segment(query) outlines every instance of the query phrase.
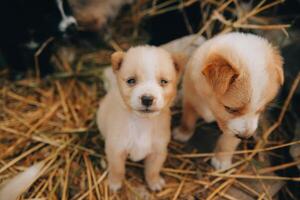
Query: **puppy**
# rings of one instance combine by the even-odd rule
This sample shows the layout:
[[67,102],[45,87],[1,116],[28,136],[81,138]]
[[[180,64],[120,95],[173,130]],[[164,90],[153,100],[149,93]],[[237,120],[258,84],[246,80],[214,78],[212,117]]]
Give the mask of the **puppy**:
[[78,22],[79,26],[82,28],[86,31],[98,32],[99,31],[106,25],[109,20],[115,18],[118,14],[122,7],[127,4],[132,4],[134,0],[84,0],[86,1],[78,0],[68,0],[68,3],[69,2],[75,17]]
[[113,73],[106,71],[106,75],[110,81],[110,87],[106,96],[101,100],[97,115],[97,123],[100,130],[105,139],[105,149],[107,157],[109,174],[108,178],[110,190],[117,191],[121,187],[125,172],[125,162],[128,156],[133,161],[145,160],[145,179],[152,191],[161,190],[165,183],[163,179],[159,174],[167,155],[167,146],[169,142],[171,134],[170,129],[170,108],[172,101],[176,95],[177,82],[180,76],[183,67],[180,56],[173,56],[163,49],[151,46],[141,46],[132,48],[125,52],[115,52],[111,57]]
[[[238,33],[236,32],[218,36],[212,39],[207,41],[195,51],[188,63],[183,82],[184,97],[183,100],[183,114],[180,126],[174,130],[174,138],[180,141],[187,141],[193,134],[196,120],[198,116],[202,117],[206,122],[216,121],[223,133],[219,139],[215,150],[216,154],[211,161],[212,165],[217,169],[226,169],[230,167],[232,162],[232,153],[236,148],[240,142],[240,138],[246,138],[252,136],[257,128],[260,114],[263,112],[267,104],[274,98],[283,82],[284,78],[282,66],[283,64],[282,58],[276,48],[275,48],[263,38],[250,34]],[[227,152],[226,155],[220,152]]]

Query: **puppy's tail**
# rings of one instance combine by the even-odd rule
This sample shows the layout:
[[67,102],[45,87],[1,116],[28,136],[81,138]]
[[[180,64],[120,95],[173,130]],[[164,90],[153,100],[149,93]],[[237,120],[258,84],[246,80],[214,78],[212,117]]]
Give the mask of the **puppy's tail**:
[[30,167],[10,180],[0,187],[0,200],[15,200],[33,184],[39,176],[42,169],[44,165],[44,162],[40,162]]

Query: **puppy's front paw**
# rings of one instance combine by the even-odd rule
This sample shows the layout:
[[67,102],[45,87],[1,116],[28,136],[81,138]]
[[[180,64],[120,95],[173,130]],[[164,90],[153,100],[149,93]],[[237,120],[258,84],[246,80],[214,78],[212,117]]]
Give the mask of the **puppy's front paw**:
[[117,192],[122,186],[122,182],[120,181],[114,181],[116,180],[113,181],[110,177],[108,180],[109,189],[113,192]]
[[211,165],[217,170],[225,170],[230,168],[232,164],[231,158],[226,158],[218,159],[217,157],[213,157],[211,160]]
[[161,189],[165,186],[165,182],[163,178],[159,176],[158,177],[153,179],[153,177],[151,180],[147,179],[147,181],[149,188],[153,191],[158,191],[163,190]]
[[182,142],[186,142],[187,141],[192,137],[192,133],[186,132],[184,132],[178,127],[174,129],[173,132],[173,138],[178,141]]

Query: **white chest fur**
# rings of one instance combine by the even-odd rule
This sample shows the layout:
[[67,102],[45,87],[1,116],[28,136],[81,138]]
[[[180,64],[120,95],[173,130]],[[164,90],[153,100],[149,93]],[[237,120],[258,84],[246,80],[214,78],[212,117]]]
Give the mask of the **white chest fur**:
[[129,154],[129,158],[134,161],[138,161],[144,159],[151,151],[153,132],[153,123],[151,119],[143,118],[141,118],[137,116],[132,116],[129,121],[128,126],[128,132],[129,134],[127,139],[129,140],[128,147],[127,145],[127,150]]

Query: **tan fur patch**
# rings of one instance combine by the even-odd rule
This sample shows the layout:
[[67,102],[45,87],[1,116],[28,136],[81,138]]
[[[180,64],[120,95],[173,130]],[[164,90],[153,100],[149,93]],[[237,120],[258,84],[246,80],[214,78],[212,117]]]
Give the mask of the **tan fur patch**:
[[268,67],[271,68],[275,68],[275,70],[277,74],[277,79],[280,85],[283,85],[284,81],[283,64],[283,59],[280,54],[279,50],[276,48],[271,49],[273,50],[272,53],[273,59],[270,60],[271,63],[270,63]]
[[271,59],[269,59],[269,65],[268,63],[266,70],[268,71],[270,82],[269,80],[266,87],[266,91],[264,93],[263,100],[264,104],[261,110],[271,101],[273,100],[273,99],[276,95],[278,91],[280,86],[283,85],[284,81],[283,62],[283,60],[279,52],[276,48],[272,48],[271,55]]
[[172,57],[176,71],[177,71],[178,75],[182,75],[180,74],[182,73],[187,62],[187,57],[185,55],[177,53],[173,53],[175,54],[172,54]]
[[220,94],[218,95],[223,95],[228,89],[231,83],[237,78],[239,74],[237,70],[235,70],[231,64],[226,60],[220,56],[215,54],[208,58],[208,60],[206,66],[202,72],[203,74],[207,79],[216,93]]
[[113,70],[115,72],[119,70],[121,66],[123,58],[124,58],[125,53],[120,51],[116,51],[118,52],[113,53],[111,57],[111,61]]
[[251,94],[250,87],[250,82],[248,72],[241,70],[245,68],[239,68],[239,70],[228,61],[220,56],[213,53],[209,58],[206,66],[202,72],[211,85],[221,103],[229,107],[244,109],[247,103],[249,103]]
[[251,96],[251,89],[250,84],[249,75],[247,72],[243,72],[245,73],[240,74],[240,76],[231,84],[226,92],[223,96],[222,99],[222,103],[229,107],[238,108],[242,111],[242,110],[245,111],[247,104],[249,104]]
[[184,132],[189,132],[193,130],[194,129],[194,125],[196,120],[196,112],[192,106],[187,102],[185,102],[183,106],[184,108],[184,116],[182,117],[181,124],[181,131]]

